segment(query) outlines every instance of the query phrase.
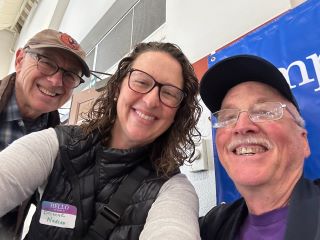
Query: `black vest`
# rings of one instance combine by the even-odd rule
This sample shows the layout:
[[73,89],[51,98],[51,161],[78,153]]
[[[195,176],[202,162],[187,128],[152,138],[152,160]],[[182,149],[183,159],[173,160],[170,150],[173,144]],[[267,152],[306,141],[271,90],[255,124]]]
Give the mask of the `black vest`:
[[[88,136],[84,136],[80,128],[75,126],[57,126],[56,131],[59,142],[59,152],[42,198],[33,217],[28,235],[26,239],[78,239],[86,234],[96,215],[103,203],[107,203],[122,181],[137,165],[142,165],[150,170],[150,174],[142,183],[138,189],[133,195],[130,204],[126,209],[119,223],[112,232],[108,239],[112,240],[131,239],[138,239],[145,223],[148,212],[152,204],[155,200],[160,189],[166,179],[158,177],[149,159],[149,152],[147,147],[137,149],[123,150],[107,149],[101,145],[99,134],[92,134]],[[77,207],[77,216],[74,229],[64,228],[46,225],[39,223],[43,201],[68,204]],[[67,170],[68,166],[72,166],[72,171]]]

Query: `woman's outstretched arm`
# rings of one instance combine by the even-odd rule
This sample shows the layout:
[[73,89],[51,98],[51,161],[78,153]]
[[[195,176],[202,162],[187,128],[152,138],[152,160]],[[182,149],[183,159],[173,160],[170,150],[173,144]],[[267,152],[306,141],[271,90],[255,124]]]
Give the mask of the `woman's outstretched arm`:
[[52,170],[54,162],[56,158],[59,146],[57,137],[54,128],[50,128],[42,131],[32,133],[21,138],[15,141],[5,149],[0,152],[0,217],[5,214],[16,206],[22,203],[26,199],[34,193],[37,188],[45,184]]
[[184,174],[177,174],[164,183],[160,190],[157,198],[150,209],[144,228],[139,238],[141,240],[160,240],[164,239],[169,240],[200,240],[199,226],[198,222],[199,204],[197,195],[194,188]]

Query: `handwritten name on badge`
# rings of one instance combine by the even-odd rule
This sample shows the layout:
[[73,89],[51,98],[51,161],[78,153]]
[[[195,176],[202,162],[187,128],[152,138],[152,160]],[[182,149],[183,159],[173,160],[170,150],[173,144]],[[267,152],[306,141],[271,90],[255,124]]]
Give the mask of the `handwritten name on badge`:
[[77,213],[77,209],[75,206],[67,204],[61,203],[57,203],[53,202],[43,201],[42,203],[41,214],[39,222],[42,224],[46,225],[59,227],[64,228],[68,228],[73,229],[75,226],[76,217]]

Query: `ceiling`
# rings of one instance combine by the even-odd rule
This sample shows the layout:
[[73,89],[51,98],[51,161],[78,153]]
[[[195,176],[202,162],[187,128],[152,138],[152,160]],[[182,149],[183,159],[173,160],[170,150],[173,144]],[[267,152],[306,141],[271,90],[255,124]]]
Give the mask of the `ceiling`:
[[37,4],[39,0],[0,0],[0,30],[4,30],[5,29],[16,32],[20,33],[21,29],[30,13],[31,9]]

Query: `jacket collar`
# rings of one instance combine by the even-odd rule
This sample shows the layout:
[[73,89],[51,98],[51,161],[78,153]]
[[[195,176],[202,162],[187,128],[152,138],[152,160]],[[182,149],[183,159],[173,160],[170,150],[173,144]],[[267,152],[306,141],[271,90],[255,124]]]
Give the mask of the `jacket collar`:
[[13,73],[3,78],[0,82],[0,114],[6,106],[12,94],[15,84],[15,79],[16,75],[17,74]]
[[320,239],[320,188],[316,184],[309,180],[301,178],[296,185],[293,191],[291,199],[289,203],[289,209],[287,225],[285,240],[299,240],[303,239],[312,240],[316,240]]

